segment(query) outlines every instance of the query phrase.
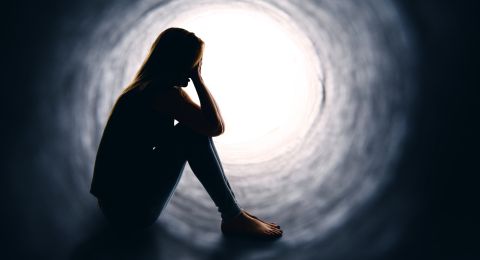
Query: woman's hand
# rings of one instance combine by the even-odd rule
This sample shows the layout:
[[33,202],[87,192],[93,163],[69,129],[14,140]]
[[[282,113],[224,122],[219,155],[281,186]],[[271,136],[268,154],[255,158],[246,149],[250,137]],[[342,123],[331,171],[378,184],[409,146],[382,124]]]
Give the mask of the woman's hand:
[[192,69],[189,76],[193,81],[201,79],[201,73],[202,59],[200,59],[200,60]]
[[200,106],[197,105],[190,100],[187,100],[188,95],[183,98],[185,102],[179,102],[179,104],[174,112],[175,119],[181,123],[184,123],[193,129],[210,136],[218,136],[224,132],[224,123],[217,105],[213,97],[205,85],[201,76],[202,58],[189,72],[189,76],[192,80],[200,102]]

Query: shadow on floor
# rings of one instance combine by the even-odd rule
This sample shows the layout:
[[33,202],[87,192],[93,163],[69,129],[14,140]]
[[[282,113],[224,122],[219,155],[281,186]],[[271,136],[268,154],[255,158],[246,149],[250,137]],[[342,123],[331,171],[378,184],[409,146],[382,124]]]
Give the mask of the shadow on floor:
[[162,234],[162,232],[157,229],[148,229],[133,233],[114,229],[106,223],[101,223],[92,231],[90,236],[85,239],[82,243],[75,248],[71,256],[72,260],[95,259],[161,259],[161,251],[162,247],[159,239]]
[[276,245],[283,239],[273,240],[274,241],[251,240],[246,238],[226,237],[222,237],[216,247],[211,254],[204,259],[213,260],[222,260],[227,259],[232,260],[247,259],[251,259],[252,257],[264,259],[273,257],[278,249]]
[[221,236],[217,243],[211,245],[210,249],[202,249],[196,248],[190,243],[176,239],[170,234],[166,230],[162,225],[158,223],[147,229],[133,233],[115,229],[110,226],[105,220],[101,221],[97,218],[95,221],[95,226],[89,231],[85,231],[90,234],[74,249],[71,255],[71,259],[76,260],[93,259],[155,259],[157,260],[183,258],[181,259],[195,259],[218,260],[228,259],[233,260],[256,258],[267,258],[274,255],[276,246],[282,239],[271,241],[250,240],[246,238],[239,238],[225,237]]

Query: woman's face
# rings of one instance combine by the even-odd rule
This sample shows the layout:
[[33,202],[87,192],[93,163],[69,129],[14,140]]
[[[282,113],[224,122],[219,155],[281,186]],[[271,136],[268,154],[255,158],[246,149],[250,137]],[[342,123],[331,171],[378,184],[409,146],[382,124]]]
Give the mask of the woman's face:
[[192,70],[190,66],[186,66],[185,68],[180,70],[176,70],[175,74],[176,74],[172,79],[171,84],[173,84],[175,86],[183,87],[187,87],[188,83],[189,83],[191,74],[191,70]]
[[188,76],[184,75],[185,76],[180,77],[176,80],[174,80],[173,84],[176,86],[183,87],[187,87],[190,80]]
[[201,60],[203,56],[203,48],[201,48],[200,52],[195,59],[195,61],[180,72],[175,78],[172,83],[176,86],[183,87],[187,87],[191,77],[192,73],[195,73],[194,69],[198,64]]

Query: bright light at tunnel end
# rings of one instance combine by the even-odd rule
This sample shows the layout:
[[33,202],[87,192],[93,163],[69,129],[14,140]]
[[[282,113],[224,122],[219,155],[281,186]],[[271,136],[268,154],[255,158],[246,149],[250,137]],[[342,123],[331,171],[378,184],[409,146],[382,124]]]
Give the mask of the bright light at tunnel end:
[[[181,13],[165,27],[180,27],[192,31],[206,43],[205,48],[202,71],[206,84],[216,99],[226,123],[226,131],[222,136],[216,137],[215,141],[225,163],[240,164],[266,161],[281,155],[301,143],[302,138],[308,131],[320,106],[322,92],[321,73],[316,52],[307,36],[284,14],[270,6],[241,2],[227,5],[223,4],[193,5],[190,2],[188,10]],[[198,102],[194,86],[190,83],[186,90],[193,99]]]

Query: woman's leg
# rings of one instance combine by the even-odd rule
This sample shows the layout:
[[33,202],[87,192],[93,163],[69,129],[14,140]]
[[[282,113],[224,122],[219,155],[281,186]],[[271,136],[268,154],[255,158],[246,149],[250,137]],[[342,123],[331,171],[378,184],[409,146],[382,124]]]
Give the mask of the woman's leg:
[[107,219],[116,226],[123,229],[137,229],[147,227],[154,223],[171,198],[183,172],[186,162],[186,158],[180,143],[161,155],[159,154],[158,160],[152,158],[152,162],[145,162],[149,165],[141,171],[147,173],[145,181],[142,182],[140,190],[131,190],[124,196],[108,200],[99,200],[99,205]]
[[206,190],[214,202],[221,214],[222,220],[226,221],[239,215],[241,211],[236,200],[233,192],[225,175],[220,161],[217,154],[212,138],[200,134],[181,124],[177,124],[175,129],[177,140],[180,140],[181,149],[191,168],[194,173]]
[[[184,159],[187,160],[194,173],[206,190],[216,205],[222,217],[222,223],[221,228],[223,233],[227,235],[245,235],[265,239],[275,239],[282,236],[282,232],[278,226],[267,223],[251,215],[247,212],[240,209],[236,200],[233,192],[225,175],[214,145],[211,138],[197,133],[182,124],[178,124],[175,128],[175,157],[176,163],[171,164],[176,169],[181,168],[174,185],[170,185],[171,189],[164,189],[168,197],[160,207],[162,209],[170,198],[181,175],[185,163]],[[176,178],[168,178],[172,180]]]
[[167,160],[168,162],[162,164],[160,172],[152,183],[153,187],[145,188],[155,190],[150,196],[154,200],[149,200],[134,198],[115,201],[99,201],[99,205],[106,216],[111,222],[119,226],[136,228],[145,227],[153,224],[170,200],[182,174],[187,161],[198,179],[205,188],[212,199],[218,208],[223,220],[228,220],[240,214],[241,210],[238,205],[230,186],[225,176],[213,142],[211,138],[197,133],[182,124],[178,124],[175,128],[174,144],[171,150],[167,151],[167,158],[158,158],[161,160]]

